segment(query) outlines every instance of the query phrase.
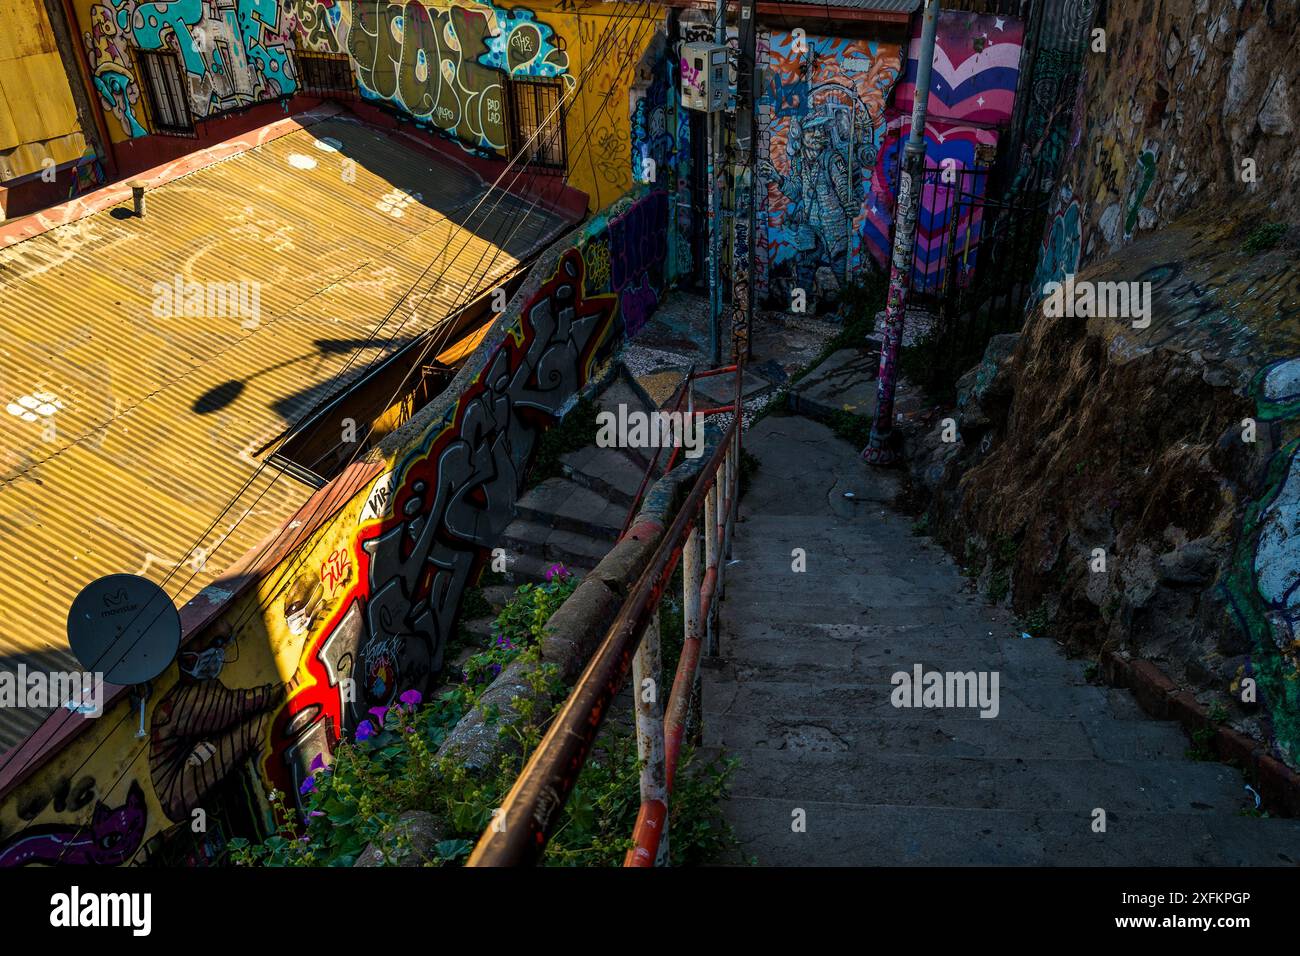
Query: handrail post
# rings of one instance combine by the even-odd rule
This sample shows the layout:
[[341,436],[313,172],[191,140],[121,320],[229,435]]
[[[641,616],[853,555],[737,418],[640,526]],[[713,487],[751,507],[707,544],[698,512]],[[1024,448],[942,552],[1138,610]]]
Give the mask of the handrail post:
[[664,807],[662,828],[655,861],[656,866],[667,865],[669,832],[663,712],[661,700],[661,647],[659,611],[657,607],[633,659],[633,676],[638,755],[642,764],[640,775],[640,791],[643,814],[646,808],[659,804]]
[[[712,570],[719,581],[721,576],[718,552],[718,526],[717,522],[719,491],[719,484],[715,481],[707,494],[701,523],[704,527],[705,563],[706,571]],[[707,641],[706,648],[708,656],[717,657],[720,651],[715,623],[717,619],[717,601],[711,603],[709,618],[705,623]]]
[[[682,555],[683,570],[684,652],[693,640],[697,646],[701,646],[707,630],[701,618],[702,604],[702,589],[704,581],[704,563],[700,558],[701,538],[698,522],[688,536]],[[692,728],[698,728],[701,717],[701,678],[697,667],[692,677],[690,696],[690,705],[687,710],[687,718],[688,737],[697,743],[697,737]]]

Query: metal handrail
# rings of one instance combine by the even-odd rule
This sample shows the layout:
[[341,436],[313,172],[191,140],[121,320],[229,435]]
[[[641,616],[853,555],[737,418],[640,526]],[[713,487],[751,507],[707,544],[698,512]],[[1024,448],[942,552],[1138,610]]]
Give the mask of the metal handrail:
[[[573,689],[470,856],[467,866],[531,865],[540,857],[552,828],[583,767],[613,700],[632,669],[635,683],[637,739],[642,768],[640,781],[641,805],[625,866],[644,866],[667,861],[668,801],[692,700],[699,697],[699,663],[706,638],[710,654],[717,651],[714,629],[706,626],[722,594],[724,571],[737,509],[743,411],[740,401],[743,368],[736,365],[735,416],[702,468],[693,487]],[[657,610],[679,561],[684,564],[685,639],[666,709],[660,707],[660,642]]]

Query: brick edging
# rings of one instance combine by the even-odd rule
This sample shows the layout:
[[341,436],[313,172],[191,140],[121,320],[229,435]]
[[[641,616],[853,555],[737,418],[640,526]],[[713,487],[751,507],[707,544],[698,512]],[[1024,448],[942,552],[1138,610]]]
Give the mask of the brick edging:
[[1300,775],[1270,753],[1267,746],[1230,727],[1218,723],[1210,718],[1207,708],[1189,692],[1182,689],[1151,661],[1127,659],[1110,650],[1104,650],[1099,659],[1100,673],[1109,685],[1130,690],[1144,711],[1156,719],[1177,721],[1189,736],[1198,731],[1213,730],[1208,746],[1222,763],[1233,763],[1252,777],[1262,800],[1261,807],[1278,816],[1300,817]]

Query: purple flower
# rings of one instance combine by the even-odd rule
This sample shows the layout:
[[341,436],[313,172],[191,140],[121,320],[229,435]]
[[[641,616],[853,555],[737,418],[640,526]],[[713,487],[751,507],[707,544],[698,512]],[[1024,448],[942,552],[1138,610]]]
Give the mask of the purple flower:
[[422,695],[418,690],[412,689],[401,694],[399,699],[404,704],[413,709],[419,706],[422,701]]
[[309,775],[303,782],[299,790],[300,795],[305,795],[314,791],[315,791],[316,787],[314,776]]
[[368,712],[375,716],[377,727],[382,728],[385,726],[386,715],[389,708],[385,706],[370,708]]
[[310,818],[321,817],[326,815],[323,811],[316,810],[312,810],[307,813],[307,816]]
[[492,666],[492,671],[495,676],[500,674],[502,668],[499,663],[493,663]]
[[570,575],[571,572],[561,563],[557,563],[550,566],[545,573],[545,579],[547,583],[551,583],[558,579],[562,580]]
[[323,754],[317,754],[310,765],[310,770],[314,772],[318,771],[327,770],[323,758]]
[[357,741],[364,741],[375,735],[376,731],[370,720],[364,720],[357,726],[355,737]]

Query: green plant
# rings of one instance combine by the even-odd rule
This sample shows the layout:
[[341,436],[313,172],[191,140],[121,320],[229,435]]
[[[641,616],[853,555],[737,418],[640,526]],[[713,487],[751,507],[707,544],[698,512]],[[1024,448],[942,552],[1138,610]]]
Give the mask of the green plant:
[[[446,833],[421,862],[433,866],[461,864],[541,739],[549,706],[566,692],[554,665],[541,662],[541,645],[550,617],[576,587],[572,576],[557,565],[546,584],[521,586],[493,624],[494,644],[465,662],[464,682],[427,704],[414,692],[406,692],[397,706],[376,709],[358,729],[355,740],[339,742],[329,767],[318,761],[301,794],[302,811],[293,808],[281,793],[270,794],[277,830],[258,845],[242,839],[231,841],[231,860],[241,866],[351,866],[367,844],[373,844],[387,863],[407,857],[411,843],[399,823],[402,814],[415,809],[433,814]],[[549,865],[619,865],[628,847],[639,807],[638,782],[640,768],[632,729],[610,726],[602,733],[561,815],[542,862]],[[693,751],[684,747],[676,779],[670,818],[672,863],[702,863],[736,844],[718,809],[736,762],[720,759],[698,766]],[[456,723],[475,706],[500,670],[516,659],[533,665],[525,670],[527,690],[509,703],[518,719],[500,726],[513,744],[487,774],[471,774],[460,762],[436,753]],[[665,673],[671,673],[681,650],[681,609],[666,601],[660,624],[664,629]]]
[[1215,700],[1208,709],[1208,716],[1211,721],[1221,724],[1227,721],[1229,717],[1229,713],[1221,702]]
[[994,604],[999,604],[1006,598],[1010,591],[1010,575],[1006,568],[995,568],[991,573],[986,594],[989,601]]
[[529,486],[534,486],[546,480],[563,475],[562,455],[582,449],[594,442],[598,431],[597,418],[600,409],[590,399],[582,397],[560,421],[543,431],[539,439],[529,473]]
[[1190,759],[1198,761],[1215,761],[1215,755],[1211,747],[1211,743],[1215,735],[1215,730],[1211,728],[1199,728],[1191,733],[1193,747],[1186,750],[1186,756]]
[[855,447],[863,447],[868,443],[872,425],[872,419],[843,410],[836,410],[828,417],[827,424],[835,434]]
[[1257,254],[1273,248],[1287,234],[1288,226],[1284,223],[1273,222],[1259,225],[1249,234],[1242,246],[1243,251],[1249,254]]
[[1041,604],[1023,620],[1024,630],[1036,637],[1041,636],[1045,633],[1049,622],[1049,613],[1045,604]]
[[911,531],[914,536],[923,536],[927,534],[929,530],[930,520],[929,512],[924,512],[918,519],[913,522]]
[[1093,683],[1097,681],[1100,675],[1100,668],[1098,663],[1094,661],[1086,664],[1084,670],[1084,677],[1088,682]]

